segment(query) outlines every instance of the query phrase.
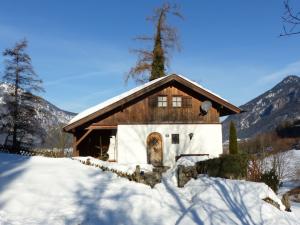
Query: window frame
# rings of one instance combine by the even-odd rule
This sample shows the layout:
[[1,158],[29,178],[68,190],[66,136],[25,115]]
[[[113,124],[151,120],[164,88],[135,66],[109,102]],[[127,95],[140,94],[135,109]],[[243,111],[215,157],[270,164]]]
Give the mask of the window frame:
[[168,96],[166,95],[158,95],[157,98],[157,107],[161,108],[165,108],[168,107]]
[[[183,102],[183,97],[179,95],[173,95],[172,98],[172,107],[175,108],[182,108]],[[180,101],[178,100],[179,98],[180,100]],[[174,100],[175,98],[175,102]]]

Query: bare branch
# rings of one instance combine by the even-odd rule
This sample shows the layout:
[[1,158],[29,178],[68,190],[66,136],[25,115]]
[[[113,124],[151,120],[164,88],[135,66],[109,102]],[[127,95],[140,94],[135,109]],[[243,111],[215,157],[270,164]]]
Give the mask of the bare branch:
[[[169,67],[170,58],[171,58],[170,52],[175,49],[180,52],[180,46],[178,33],[177,29],[171,26],[167,22],[167,16],[172,15],[181,19],[184,17],[181,15],[179,6],[175,4],[165,3],[162,6],[155,9],[152,16],[146,18],[146,20],[151,21],[155,27],[155,31],[154,35],[141,35],[134,38],[134,40],[139,41],[149,41],[154,44],[152,49],[131,49],[130,52],[136,54],[138,59],[137,59],[136,63],[125,76],[125,82],[132,78],[138,83],[147,81],[151,78],[150,74],[157,74],[156,70],[152,70],[154,63],[154,59],[156,54],[160,54],[159,58],[163,60],[163,70]],[[157,47],[157,40],[159,43],[161,50],[155,49],[155,44]]]
[[[283,30],[279,36],[287,36],[300,34],[300,29],[299,31],[295,31],[295,29],[297,29],[300,24],[300,16],[299,18],[300,12],[295,13],[290,5],[290,4],[289,0],[285,0],[283,4],[284,4],[285,11],[282,17],[281,16],[283,23]],[[288,26],[288,30],[287,28]]]
[[140,35],[142,36],[137,36],[134,38],[132,39],[135,40],[148,41],[152,41],[155,39],[153,37],[145,35]]

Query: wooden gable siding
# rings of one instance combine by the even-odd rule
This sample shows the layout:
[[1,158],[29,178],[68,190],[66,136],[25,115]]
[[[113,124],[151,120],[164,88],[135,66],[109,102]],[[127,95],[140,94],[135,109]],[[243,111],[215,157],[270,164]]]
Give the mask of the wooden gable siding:
[[[181,121],[174,121],[180,123],[185,122],[193,123],[194,121],[203,123],[207,121],[212,124],[214,117],[218,121],[220,116],[230,115],[243,112],[242,110],[225,100],[192,82],[180,76],[174,74],[165,77],[165,78],[144,87],[132,93],[123,93],[128,95],[108,105],[90,113],[85,116],[79,114],[79,118],[70,123],[63,128],[66,132],[74,133],[79,129],[90,129],[92,124],[97,123],[113,115],[113,114],[123,111],[134,104],[135,104],[147,97],[170,86],[176,87],[188,95],[192,96],[202,102],[205,100],[209,100],[213,102],[213,107],[216,111],[217,115],[213,115],[213,109],[206,117],[194,119],[195,118],[190,119],[180,118]],[[134,119],[133,122],[138,121],[137,123],[152,123],[153,119],[153,114],[145,113],[143,119]],[[115,126],[125,120],[126,123],[131,123],[129,115],[119,113],[119,118],[123,117],[125,119],[116,119]],[[195,107],[194,110],[198,113],[199,108]],[[143,105],[148,108],[150,103],[148,103]],[[102,129],[99,125],[96,129]],[[171,122],[175,120],[170,118]],[[109,123],[108,126],[114,125]],[[167,123],[169,120],[167,121],[161,121]],[[146,107],[145,110],[150,110]],[[138,117],[138,114],[133,116]],[[152,110],[150,113],[154,113]]]
[[[147,96],[140,99],[133,103],[124,105],[120,110],[120,108],[116,110],[111,114],[106,116],[106,118],[98,118],[98,121],[93,120],[93,125],[98,126],[102,126],[124,124],[163,123],[219,123],[219,112],[217,109],[218,106],[214,104],[209,113],[204,116],[200,114],[200,106],[203,101],[207,99],[192,92],[184,89],[183,87],[168,86],[160,90]],[[176,108],[172,106],[172,97],[174,96],[191,97],[192,107],[176,107]],[[153,105],[153,99],[157,99],[158,96],[167,96],[168,102],[168,107],[157,107],[157,104]]]

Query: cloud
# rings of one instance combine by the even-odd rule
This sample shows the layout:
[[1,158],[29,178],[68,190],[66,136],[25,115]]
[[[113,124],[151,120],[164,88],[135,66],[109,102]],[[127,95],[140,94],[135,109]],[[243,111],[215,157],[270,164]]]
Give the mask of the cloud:
[[77,97],[76,98],[72,100],[68,100],[67,102],[61,102],[60,105],[61,105],[66,109],[73,112],[79,112],[93,106],[102,102],[118,94],[116,93],[119,92],[123,91],[123,88],[111,88],[111,87],[107,89],[103,89],[99,91],[92,91],[88,93],[85,95]]
[[66,81],[68,81],[82,79],[90,77],[97,76],[99,75],[99,71],[94,71],[96,72],[92,72],[80,74],[74,75],[64,76],[61,78],[57,79],[44,82],[44,85],[47,86],[57,85],[62,83]]
[[[37,72],[44,81],[44,85],[46,88],[45,99],[51,99],[53,103],[71,111],[80,111],[91,105],[97,104],[102,101],[120,92],[124,87],[117,88],[117,86],[112,87],[115,83],[120,82],[122,83],[124,74],[130,67],[132,60],[126,48],[108,40],[82,35],[73,37],[70,33],[66,33],[62,32],[59,36],[47,30],[43,31],[28,27],[17,26],[12,24],[5,24],[0,22],[0,50],[12,46],[17,41],[25,37],[29,40],[29,52],[32,57],[34,67]],[[0,62],[0,71],[2,71],[3,64]]]
[[101,69],[101,71],[117,72],[127,70],[132,63],[128,50],[108,40],[91,38],[86,38],[86,36],[81,36],[76,38],[70,37],[70,34],[65,34],[58,36],[50,32],[41,32],[38,30],[31,29],[4,24],[0,23],[0,48],[3,49],[12,45],[17,41],[23,38],[27,38],[29,42],[29,52],[32,54],[34,62],[38,62],[42,66],[51,64],[53,68],[64,66],[72,68],[72,66],[83,67],[90,71]]
[[259,79],[259,83],[262,84],[273,82],[277,81],[284,78],[285,77],[289,75],[299,75],[300,73],[300,61],[298,61],[288,64],[284,67],[275,72],[269,74]]

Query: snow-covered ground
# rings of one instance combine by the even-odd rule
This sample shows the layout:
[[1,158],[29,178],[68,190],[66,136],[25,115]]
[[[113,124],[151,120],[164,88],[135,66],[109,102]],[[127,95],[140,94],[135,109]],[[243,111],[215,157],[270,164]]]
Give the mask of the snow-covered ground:
[[[300,171],[300,150],[290,150],[288,153],[290,157],[288,164],[287,170],[290,175],[291,173],[291,176],[286,176],[288,177],[284,179],[283,183],[278,192],[279,196],[281,196],[285,193],[295,188],[300,187],[300,178],[298,173],[297,175],[297,171]],[[299,225],[300,223],[300,203],[295,202],[291,201],[291,208],[294,214],[299,216]]]
[[[102,166],[108,168],[108,169],[129,174],[133,174],[135,172],[137,164],[124,164],[120,163],[104,161],[91,157],[73,157],[74,160],[77,160],[86,164],[88,159],[90,163],[90,164],[94,166],[99,165],[97,166]],[[187,157],[182,157],[177,161],[176,166],[178,165],[191,166],[195,165],[195,163],[199,161],[206,160],[210,157],[207,156],[185,156]],[[150,164],[138,164],[140,166],[140,170],[146,172],[152,172],[153,168],[154,167]],[[176,171],[174,167],[171,173],[173,173],[169,175],[174,176]]]
[[300,174],[300,150],[296,150],[291,150],[278,153],[274,155],[272,155],[266,158],[265,163],[265,170],[270,170],[273,166],[273,164],[274,158],[276,163],[277,163],[280,170],[281,171],[276,171],[281,174],[283,183],[284,182],[290,182],[291,180],[300,179],[300,177],[298,178],[297,172],[299,172]]
[[285,164],[284,162],[284,167],[285,167],[284,171],[286,175],[283,180],[283,183],[278,192],[278,193],[280,196],[290,190],[297,187],[300,187],[300,174],[297,173],[300,172],[300,150],[291,150],[284,153],[287,157],[288,155],[288,161],[287,159]]
[[280,201],[271,190],[264,184],[242,181],[228,180],[217,178],[209,178],[201,175],[197,180],[192,180],[183,188],[177,188],[172,181],[165,176],[163,182],[152,189],[148,186],[129,181],[110,172],[103,172],[98,168],[84,165],[75,160],[65,158],[59,159],[48,158],[37,156],[31,157],[12,155],[0,153],[0,224],[59,224],[82,224],[86,225],[97,224],[158,224],[267,224],[299,224],[300,215],[293,212],[289,213],[278,209],[263,201],[264,197],[269,197],[278,202]]
[[[97,165],[105,167],[112,170],[129,174],[133,174],[135,172],[136,168],[137,165],[133,164],[122,164],[114,162],[103,161],[92,157],[73,157],[73,159],[86,163],[89,158],[90,163],[94,165]],[[141,171],[147,172],[151,172],[153,170],[153,166],[150,164],[139,164]]]

